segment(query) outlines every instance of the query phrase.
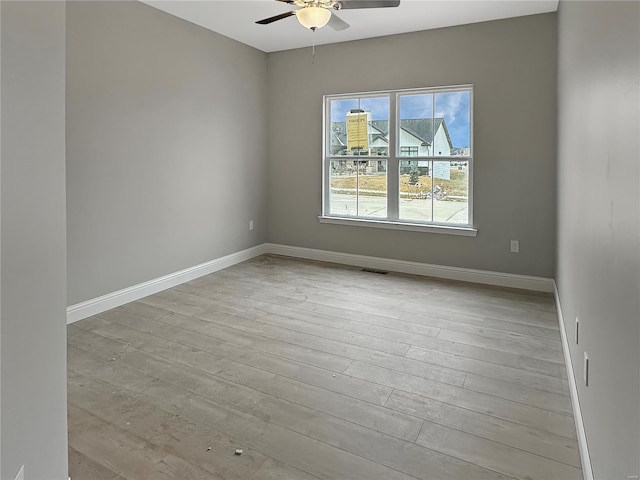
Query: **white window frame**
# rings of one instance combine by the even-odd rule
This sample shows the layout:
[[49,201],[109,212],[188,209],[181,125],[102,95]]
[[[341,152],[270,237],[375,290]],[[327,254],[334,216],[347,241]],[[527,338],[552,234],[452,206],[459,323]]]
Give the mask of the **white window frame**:
[[[322,144],[323,160],[322,191],[322,213],[318,218],[321,223],[345,225],[355,225],[368,227],[449,234],[475,237],[477,233],[473,218],[473,160],[474,156],[473,141],[473,85],[459,85],[457,86],[429,87],[410,89],[328,95],[323,96],[323,140]],[[383,160],[387,162],[387,219],[359,216],[343,216],[330,213],[330,178],[331,160],[354,160],[349,156],[332,156],[330,150],[331,121],[330,106],[332,100],[388,96],[390,109],[389,120],[388,156],[360,156],[357,160]],[[405,95],[447,93],[467,90],[470,95],[470,152],[468,156],[447,156],[425,155],[414,156],[400,155],[400,147],[397,141],[399,137],[399,118],[400,112],[398,107],[399,97]],[[400,162],[404,160],[417,161],[454,161],[458,159],[468,162],[468,224],[457,224],[428,221],[420,222],[399,220],[399,204]]]

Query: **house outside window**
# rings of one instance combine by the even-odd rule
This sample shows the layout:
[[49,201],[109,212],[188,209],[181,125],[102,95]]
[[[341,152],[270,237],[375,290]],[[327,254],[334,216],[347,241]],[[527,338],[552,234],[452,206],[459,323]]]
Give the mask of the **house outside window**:
[[472,86],[458,86],[353,94],[329,95],[324,97],[325,116],[324,131],[323,219],[336,219],[383,222],[388,224],[471,228],[473,224],[472,211],[472,172],[473,162],[472,139]]

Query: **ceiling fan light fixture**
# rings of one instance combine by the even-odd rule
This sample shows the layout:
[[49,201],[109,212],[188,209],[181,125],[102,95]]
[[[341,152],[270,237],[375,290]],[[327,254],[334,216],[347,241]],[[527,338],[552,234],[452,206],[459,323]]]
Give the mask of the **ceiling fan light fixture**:
[[306,28],[313,30],[324,27],[329,22],[331,15],[331,11],[325,8],[316,6],[308,6],[295,11],[296,17],[300,24]]

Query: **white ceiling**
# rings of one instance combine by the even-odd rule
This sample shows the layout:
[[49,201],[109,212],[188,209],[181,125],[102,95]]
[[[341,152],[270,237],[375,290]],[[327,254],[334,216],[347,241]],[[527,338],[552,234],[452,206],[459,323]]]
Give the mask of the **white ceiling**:
[[[315,44],[319,45],[465,24],[556,11],[558,6],[558,0],[401,0],[400,7],[394,8],[343,10],[338,13],[339,17],[350,24],[350,28],[343,31],[336,31],[326,26],[315,33]],[[255,21],[298,8],[273,0],[139,0],[144,3],[266,52],[271,52],[311,46],[313,41],[313,34],[298,23],[295,17],[290,17],[268,25],[256,25]]]

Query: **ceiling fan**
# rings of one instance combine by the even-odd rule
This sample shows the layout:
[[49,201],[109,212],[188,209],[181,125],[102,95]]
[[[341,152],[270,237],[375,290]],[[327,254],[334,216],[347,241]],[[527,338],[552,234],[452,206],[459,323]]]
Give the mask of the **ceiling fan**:
[[299,7],[298,9],[254,22],[258,24],[266,25],[288,17],[295,16],[301,25],[314,31],[327,25],[336,30],[346,30],[350,25],[338,17],[332,10],[353,9],[376,8],[396,7],[400,4],[400,0],[275,0],[280,2],[290,4]]

